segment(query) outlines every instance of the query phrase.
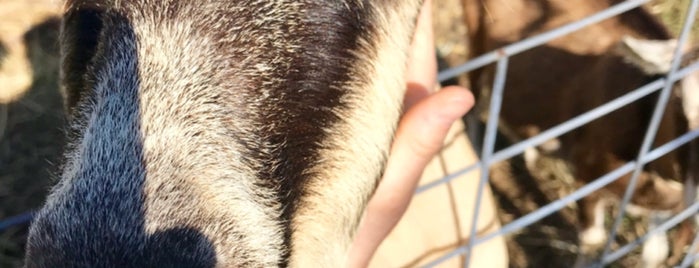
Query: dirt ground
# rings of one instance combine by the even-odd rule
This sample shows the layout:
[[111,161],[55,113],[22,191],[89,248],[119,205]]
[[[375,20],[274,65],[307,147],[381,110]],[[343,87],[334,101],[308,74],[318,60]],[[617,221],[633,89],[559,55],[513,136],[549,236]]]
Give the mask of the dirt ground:
[[[62,131],[65,121],[62,111],[62,104],[57,84],[58,76],[58,60],[57,41],[58,21],[53,15],[57,14],[61,3],[56,0],[0,0],[0,220],[40,207],[50,185],[54,184],[64,141]],[[500,220],[507,223],[571,192],[576,188],[571,179],[554,177],[551,171],[562,168],[562,163],[546,158],[541,164],[543,168],[535,174],[528,174],[520,158],[494,166],[491,184],[500,208]],[[512,267],[568,267],[574,262],[577,250],[576,223],[574,207],[570,206],[508,237],[508,248]],[[462,22],[459,0],[435,0],[435,24],[437,49],[447,65],[453,66],[463,62],[467,59],[466,29]],[[21,265],[27,224],[23,224],[0,231],[0,267],[17,267]],[[683,12],[678,6],[687,5],[688,0],[659,1],[652,6],[675,30],[679,28],[677,24]],[[625,243],[645,231],[644,219],[630,219],[625,222],[618,242]],[[639,252],[635,252],[612,266],[633,267],[637,262]]]
[[[58,50],[57,45],[59,21],[54,15],[58,13],[60,6],[55,0],[0,0],[0,220],[37,208],[42,204],[48,188],[53,180],[63,141],[61,129],[64,121],[61,98],[58,89]],[[0,267],[18,267],[21,263],[27,226],[23,224],[0,232]]]

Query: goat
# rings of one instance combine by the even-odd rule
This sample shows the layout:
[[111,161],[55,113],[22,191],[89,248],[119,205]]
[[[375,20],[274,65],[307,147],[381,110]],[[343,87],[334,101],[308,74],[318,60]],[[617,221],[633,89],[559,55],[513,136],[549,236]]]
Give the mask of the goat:
[[60,179],[30,227],[27,246],[26,267],[142,267],[146,266],[223,267],[337,267],[345,264],[350,243],[366,203],[380,177],[401,108],[407,52],[421,0],[359,1],[280,0],[276,1],[68,0],[62,28],[62,85],[70,120],[68,129],[69,143]]
[[[669,62],[652,65],[639,65],[640,61],[627,53],[634,52],[638,55],[648,55],[645,49],[652,48],[653,53],[674,51],[675,44],[667,28],[642,7],[554,40],[544,45],[511,57],[507,77],[507,83],[502,101],[501,119],[510,130],[510,136],[528,137],[618,97],[657,78],[669,69]],[[624,107],[542,146],[542,150],[557,154],[571,163],[578,181],[587,183],[635,159],[658,97],[657,93]],[[599,0],[511,1],[463,0],[472,56],[476,56],[532,35],[578,20],[621,2],[620,0]],[[673,180],[681,180],[687,165],[687,148],[682,148],[646,165],[639,177],[631,203],[653,210],[676,210],[683,206],[682,186]],[[607,239],[603,224],[604,206],[600,193],[595,193],[578,201],[579,216],[582,227],[579,238],[585,250],[597,248]],[[697,108],[684,103],[680,96],[690,90],[687,83],[683,81],[685,89],[676,90],[670,99],[654,142],[655,146],[665,143],[689,130],[686,110]],[[475,93],[488,96],[487,84],[494,76],[494,69],[490,67],[470,72],[470,81]],[[605,188],[618,196],[622,196],[632,175],[628,173]],[[644,259],[650,267],[666,258],[667,249],[653,252],[644,250]]]

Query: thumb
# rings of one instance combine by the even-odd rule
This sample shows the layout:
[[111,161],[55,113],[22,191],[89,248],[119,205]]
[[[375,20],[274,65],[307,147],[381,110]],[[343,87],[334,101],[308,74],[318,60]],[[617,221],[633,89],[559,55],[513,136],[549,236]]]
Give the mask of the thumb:
[[427,163],[441,149],[443,141],[449,129],[454,122],[464,116],[466,112],[470,110],[474,103],[473,95],[469,91],[462,87],[450,86],[439,91],[407,111],[401,120],[396,135],[391,152],[394,157],[396,164],[404,165],[407,163]]
[[350,252],[350,267],[366,267],[373,254],[380,244],[395,226],[402,216],[408,206],[419,179],[425,167],[432,158],[440,149],[444,139],[452,123],[461,117],[472,107],[474,102],[472,94],[467,90],[461,87],[448,87],[424,99],[408,110],[402,119],[399,125],[383,178],[367,206],[364,217],[360,225]]
[[388,202],[388,206],[383,213],[398,213],[402,215],[425,167],[434,156],[441,148],[444,140],[452,124],[470,110],[474,103],[473,95],[463,87],[447,87],[428,97],[408,110],[401,120],[393,144],[382,182],[378,186],[375,197],[381,199],[386,198],[390,200],[376,200],[382,204]]

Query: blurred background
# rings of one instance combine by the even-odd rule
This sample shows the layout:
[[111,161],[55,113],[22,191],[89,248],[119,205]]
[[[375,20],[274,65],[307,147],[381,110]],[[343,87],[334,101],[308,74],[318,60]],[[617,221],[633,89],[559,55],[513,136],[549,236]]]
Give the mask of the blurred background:
[[[55,183],[64,141],[62,131],[65,121],[58,85],[59,52],[57,43],[62,2],[54,0],[0,0],[0,220],[19,215],[40,207],[50,186]],[[500,220],[505,224],[571,192],[576,188],[572,179],[555,175],[564,163],[554,159],[545,159],[535,172],[527,171],[522,159],[515,159],[497,164],[492,170],[491,186],[496,196]],[[507,237],[511,267],[564,267],[574,262],[577,250],[576,215],[571,206]],[[455,66],[468,60],[468,38],[460,0],[434,0],[435,40],[442,67]],[[0,267],[21,267],[27,224],[23,223],[0,231]],[[677,35],[689,0],[656,0],[647,5],[648,9],[657,16]],[[619,239],[629,241],[646,230],[645,218],[636,218],[624,222]],[[638,263],[638,251],[614,264],[620,267],[632,267]],[[466,75],[462,76],[450,82],[467,85]],[[695,25],[693,37],[695,42],[699,36],[699,25]],[[503,0],[502,4],[507,5],[508,0]]]

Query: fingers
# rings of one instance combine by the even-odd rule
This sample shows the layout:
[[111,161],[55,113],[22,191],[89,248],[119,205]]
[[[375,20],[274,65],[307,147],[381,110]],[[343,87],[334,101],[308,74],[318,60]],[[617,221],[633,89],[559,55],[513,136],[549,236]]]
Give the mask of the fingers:
[[396,224],[405,211],[423,170],[432,157],[438,152],[452,123],[466,113],[473,105],[473,96],[465,88],[455,87],[447,88],[431,96],[436,84],[436,74],[437,66],[433,41],[431,0],[425,0],[416,25],[416,32],[411,45],[410,56],[406,75],[408,83],[404,101],[404,106],[407,112],[401,119],[382,180],[368,205],[357,232],[349,254],[349,267],[366,267],[377,248]]
[[350,267],[366,267],[374,252],[396,224],[405,211],[407,207],[424,168],[441,147],[444,139],[452,123],[460,118],[472,107],[474,102],[472,94],[467,90],[461,87],[449,87],[424,99],[411,108],[401,120],[396,135],[383,178],[367,207],[365,215],[357,232],[350,254]]
[[424,169],[427,164],[442,147],[442,143],[452,123],[459,119],[472,107],[474,102],[473,95],[467,90],[461,87],[452,86],[444,89],[434,94],[417,104],[406,113],[400,122],[382,181],[375,194],[376,200],[372,199],[368,207],[390,214],[402,215]]

